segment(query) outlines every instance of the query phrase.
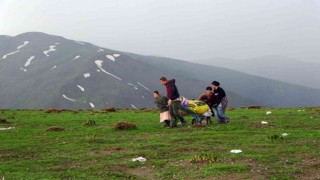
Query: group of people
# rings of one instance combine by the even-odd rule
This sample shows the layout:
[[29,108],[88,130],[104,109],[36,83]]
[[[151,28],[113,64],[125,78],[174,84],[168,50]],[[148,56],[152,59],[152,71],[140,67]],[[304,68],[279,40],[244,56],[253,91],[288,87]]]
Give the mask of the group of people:
[[[160,122],[163,122],[165,127],[176,128],[178,119],[181,121],[182,128],[186,126],[186,121],[179,113],[181,105],[181,97],[177,88],[175,84],[175,79],[169,80],[165,77],[160,77],[160,84],[166,87],[166,96],[161,96],[157,90],[152,93],[155,99],[155,103],[160,111]],[[220,83],[217,81],[213,81],[211,87],[206,87],[206,92],[200,95],[198,99],[199,100],[206,102],[213,114],[216,118],[219,123],[229,123],[230,118],[226,116],[225,113],[228,102],[225,91],[220,87]]]

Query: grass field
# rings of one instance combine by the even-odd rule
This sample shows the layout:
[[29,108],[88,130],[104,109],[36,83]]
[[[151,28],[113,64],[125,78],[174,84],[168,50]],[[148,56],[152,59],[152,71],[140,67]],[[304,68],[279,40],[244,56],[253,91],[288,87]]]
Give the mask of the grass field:
[[[190,127],[191,117],[187,117],[188,127],[171,129],[162,127],[159,121],[159,113],[155,111],[137,110],[119,110],[115,112],[91,111],[64,111],[60,113],[47,113],[41,110],[0,110],[0,117],[4,118],[11,124],[0,124],[0,128],[9,127],[16,127],[13,129],[0,131],[0,177],[6,180],[17,179],[320,179],[320,108],[292,108],[288,109],[238,109],[226,111],[231,118],[231,124],[222,124],[214,123],[203,128],[196,128]],[[128,121],[136,124],[137,128],[130,130],[114,130],[113,125],[120,121]],[[64,131],[45,131],[52,126],[64,128]],[[146,162],[134,162],[130,160],[141,156],[146,158]],[[86,126],[82,124],[90,120],[95,121],[96,126]],[[239,148],[243,152],[235,155],[229,151]],[[272,111],[271,115],[266,115],[266,111]],[[260,124],[264,120],[269,124]],[[284,138],[282,133],[288,133]]]

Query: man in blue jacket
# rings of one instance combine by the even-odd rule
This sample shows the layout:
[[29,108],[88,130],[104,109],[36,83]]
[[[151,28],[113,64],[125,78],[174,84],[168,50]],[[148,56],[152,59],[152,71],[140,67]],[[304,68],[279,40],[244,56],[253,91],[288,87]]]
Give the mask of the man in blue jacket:
[[160,80],[160,84],[166,87],[166,89],[168,101],[169,110],[171,118],[171,127],[173,128],[177,127],[177,120],[178,118],[181,122],[183,128],[184,127],[186,126],[186,122],[183,117],[179,115],[178,111],[179,111],[181,105],[181,101],[179,93],[177,88],[175,84],[175,79],[169,80],[168,81],[166,77],[161,77]]

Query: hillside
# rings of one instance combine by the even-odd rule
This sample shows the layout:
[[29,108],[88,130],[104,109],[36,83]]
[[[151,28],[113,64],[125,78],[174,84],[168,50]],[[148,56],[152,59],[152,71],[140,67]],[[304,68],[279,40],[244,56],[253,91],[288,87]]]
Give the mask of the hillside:
[[[0,118],[7,120],[10,124],[0,124],[0,132],[0,179],[46,179],[50,180],[61,179],[319,179],[320,151],[319,153],[320,135],[319,131],[320,113],[320,108],[290,108],[285,109],[236,109],[232,111],[226,111],[232,120],[230,124],[219,124],[215,121],[210,125],[203,128],[191,128],[191,116],[186,117],[188,128],[164,128],[159,122],[159,112],[154,110],[120,110],[116,112],[86,111],[64,111],[58,114],[46,113],[42,110],[0,110]],[[114,130],[114,124],[124,120],[134,123],[138,128],[130,130]],[[146,162],[133,162],[132,158],[144,157]],[[231,149],[243,151],[237,154],[231,153]],[[83,125],[90,120],[96,125]],[[266,115],[266,111],[272,111],[271,115]],[[261,124],[262,120],[269,124]],[[60,127],[61,131],[52,127]]]
[[320,106],[320,90],[312,89],[250,75],[227,69],[210,66],[206,66],[168,58],[145,56],[103,48],[86,42],[71,40],[58,36],[49,35],[44,33],[31,32],[12,37],[4,36],[0,40],[0,109],[36,109],[43,108],[82,109],[100,109],[106,106],[113,106],[123,108],[140,108],[153,106],[152,90],[158,89],[164,95],[164,87],[159,84],[159,77],[164,76],[176,79],[180,93],[190,99],[195,98],[214,80],[219,80],[229,96],[230,106],[243,106],[255,104],[270,107],[309,106]]

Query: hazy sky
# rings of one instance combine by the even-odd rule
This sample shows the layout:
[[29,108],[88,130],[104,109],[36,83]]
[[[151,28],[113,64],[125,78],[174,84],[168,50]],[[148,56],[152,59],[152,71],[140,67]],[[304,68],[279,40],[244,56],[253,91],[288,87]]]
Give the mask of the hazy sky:
[[248,58],[267,55],[283,55],[307,60],[320,59],[320,0],[0,0],[0,35],[7,35],[14,36],[25,32],[38,31],[61,36],[71,39],[89,42],[107,48],[147,55],[154,55],[170,57],[188,60],[207,59],[214,57],[239,58]]

